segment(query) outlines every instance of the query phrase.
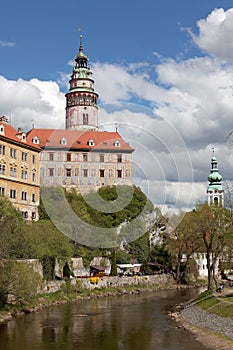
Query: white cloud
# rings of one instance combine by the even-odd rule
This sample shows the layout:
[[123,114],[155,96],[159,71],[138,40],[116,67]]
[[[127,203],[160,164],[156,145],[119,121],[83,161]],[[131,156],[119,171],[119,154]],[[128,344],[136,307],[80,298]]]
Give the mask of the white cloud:
[[[190,32],[195,43],[208,54],[181,60],[171,58],[161,59],[159,64],[142,62],[118,64],[97,62],[92,67],[96,90],[100,96],[99,122],[105,130],[113,130],[117,123],[120,134],[135,148],[134,157],[134,181],[148,194],[155,204],[165,205],[194,206],[196,202],[205,200],[213,145],[219,164],[219,168],[224,180],[231,180],[233,164],[232,151],[225,141],[226,137],[233,128],[233,72],[232,51],[233,10],[215,9],[208,17],[197,22],[199,32],[195,35]],[[0,97],[1,113],[10,116],[14,127],[22,126],[29,129],[33,119],[35,127],[60,128],[65,120],[65,98],[56,82],[33,79],[29,81],[22,80],[10,81],[0,76]],[[61,74],[59,82],[68,89],[67,83],[70,75]]]
[[0,40],[0,47],[14,47],[15,45],[15,43],[11,41],[6,41]]
[[228,60],[232,62],[233,56],[233,43],[232,39],[233,27],[233,10],[232,8],[226,11],[221,8],[214,10],[209,14],[207,18],[199,20],[197,24],[199,31],[198,35],[194,35],[194,34],[190,32],[194,41],[198,47],[209,53],[214,55],[223,60]]
[[32,127],[32,123],[36,127],[54,127],[58,128],[64,125],[65,115],[65,96],[60,92],[59,87],[56,82],[45,81],[41,81],[34,79],[27,81],[20,79],[16,81],[8,80],[0,75],[0,96],[1,114],[7,116],[11,124],[16,128],[20,127],[27,131]]

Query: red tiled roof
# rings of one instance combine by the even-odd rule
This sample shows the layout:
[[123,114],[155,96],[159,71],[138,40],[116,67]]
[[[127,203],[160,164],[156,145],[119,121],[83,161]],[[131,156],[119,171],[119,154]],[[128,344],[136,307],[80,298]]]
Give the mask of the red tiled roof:
[[40,147],[39,147],[30,140],[31,139],[26,137],[26,141],[21,140],[19,137],[22,132],[20,132],[16,130],[10,125],[9,124],[2,121],[0,121],[0,125],[4,125],[4,132],[2,133],[0,133],[0,137],[3,138],[7,138],[5,139],[11,140],[18,143],[22,146],[29,146],[34,148],[38,150],[40,150]]
[[[125,142],[118,132],[96,131],[87,131],[71,130],[49,129],[32,129],[27,133],[27,137],[32,141],[34,137],[38,137],[39,141],[38,145],[43,148],[61,148],[74,149],[97,150],[103,150],[125,151],[132,152],[135,150],[126,142]],[[116,141],[119,141],[120,145],[118,148],[114,145]],[[89,143],[90,139],[94,141],[94,146],[91,146]],[[66,140],[66,144],[61,144],[62,137]]]

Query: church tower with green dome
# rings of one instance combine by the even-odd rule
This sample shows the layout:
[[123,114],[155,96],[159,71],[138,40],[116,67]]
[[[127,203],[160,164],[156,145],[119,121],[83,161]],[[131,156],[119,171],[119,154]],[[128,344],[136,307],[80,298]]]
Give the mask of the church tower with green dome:
[[224,205],[224,190],[221,181],[222,181],[222,177],[219,172],[218,169],[217,164],[217,160],[213,152],[213,155],[211,159],[211,168],[210,173],[208,177],[209,184],[207,189],[208,203],[210,205],[214,203],[215,203],[222,206]]
[[94,89],[94,81],[92,78],[92,72],[88,64],[88,58],[85,54],[83,50],[82,35],[80,35],[80,40],[79,51],[75,59],[75,66],[73,69],[70,81],[69,80],[70,86],[69,91],[66,95],[66,129],[76,130],[91,131],[98,131],[98,107],[97,103],[98,99],[98,95]]

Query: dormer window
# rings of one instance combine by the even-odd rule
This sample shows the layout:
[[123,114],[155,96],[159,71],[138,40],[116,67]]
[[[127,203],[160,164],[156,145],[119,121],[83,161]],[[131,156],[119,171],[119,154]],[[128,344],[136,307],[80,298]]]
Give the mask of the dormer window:
[[21,140],[25,142],[26,142],[26,133],[23,132],[21,135]]
[[60,144],[65,145],[67,144],[67,141],[65,137],[62,137],[60,141]]
[[35,136],[32,140],[33,143],[35,144],[39,144],[40,140],[38,136]]
[[4,131],[4,125],[2,123],[0,126],[0,134],[4,135],[5,134]]
[[4,125],[2,123],[0,126],[0,133],[1,135],[5,135],[4,129]]
[[90,139],[87,144],[90,146],[94,146],[95,144],[94,140],[92,139]]
[[114,143],[115,148],[116,147],[120,147],[120,143],[117,139]]
[[21,128],[18,128],[18,133],[16,135],[21,141],[26,142],[26,133],[21,130]]

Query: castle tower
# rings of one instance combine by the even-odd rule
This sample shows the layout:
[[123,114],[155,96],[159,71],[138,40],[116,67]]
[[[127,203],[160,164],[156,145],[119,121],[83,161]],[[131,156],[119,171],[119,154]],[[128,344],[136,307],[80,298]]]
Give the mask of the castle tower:
[[222,206],[224,205],[224,191],[221,183],[222,179],[222,177],[219,173],[218,171],[217,162],[216,158],[213,152],[213,156],[211,159],[211,168],[209,176],[208,175],[209,185],[207,191],[208,200],[208,204],[210,205],[214,203],[215,203]]
[[82,35],[80,35],[80,41],[79,52],[76,57],[75,60],[76,63],[71,76],[70,82],[70,87],[69,91],[66,95],[66,129],[97,131],[98,129],[98,104],[97,106],[98,95],[94,89],[94,81],[92,78],[92,72],[88,64],[88,57],[84,54],[83,50],[82,39]]

